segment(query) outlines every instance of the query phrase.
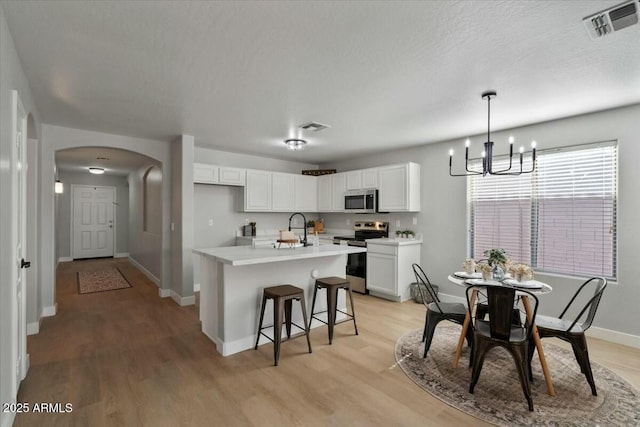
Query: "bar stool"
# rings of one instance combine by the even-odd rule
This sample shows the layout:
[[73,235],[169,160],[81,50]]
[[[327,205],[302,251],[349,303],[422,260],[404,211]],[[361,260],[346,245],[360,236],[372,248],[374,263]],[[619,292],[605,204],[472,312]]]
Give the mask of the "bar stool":
[[[270,287],[264,288],[261,308],[260,319],[255,348],[257,351],[260,335],[263,335],[274,343],[274,365],[278,367],[278,363],[282,338],[282,315],[284,310],[287,340],[291,338],[291,324],[304,331],[306,336],[309,352],[312,352],[309,336],[309,329],[303,289],[290,285],[279,285]],[[274,303],[273,316],[273,334],[274,338],[272,339],[262,331],[272,326],[263,326],[263,321],[266,303],[268,299],[273,299]],[[292,305],[292,300],[298,300],[300,302],[304,323],[304,328],[296,324],[291,321]]]
[[[334,328],[334,325],[353,320],[355,331],[355,335],[358,335],[358,331],[355,317],[355,313],[351,286],[349,281],[343,278],[337,277],[325,277],[316,279],[312,304],[311,317],[312,322],[314,318],[317,320],[328,325],[329,344],[332,344]],[[339,288],[347,291],[350,300],[351,310],[351,314],[337,309],[337,297]],[[327,289],[327,310],[314,313],[317,291],[320,289]],[[348,317],[338,322],[335,321],[337,312],[345,314]],[[324,312],[328,312],[327,322],[317,317],[316,315]]]

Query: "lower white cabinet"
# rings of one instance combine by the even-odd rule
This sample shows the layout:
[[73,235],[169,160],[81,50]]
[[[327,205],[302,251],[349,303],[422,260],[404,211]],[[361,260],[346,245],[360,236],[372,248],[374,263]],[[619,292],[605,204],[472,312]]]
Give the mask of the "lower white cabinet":
[[395,301],[404,301],[410,299],[410,285],[415,279],[412,267],[413,263],[420,263],[420,259],[422,240],[392,239],[372,239],[367,241],[367,288],[371,295]]

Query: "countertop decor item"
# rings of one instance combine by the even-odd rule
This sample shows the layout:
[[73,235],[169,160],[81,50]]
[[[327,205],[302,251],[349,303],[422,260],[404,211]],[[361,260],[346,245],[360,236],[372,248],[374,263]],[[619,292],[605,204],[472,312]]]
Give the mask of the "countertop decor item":
[[508,140],[509,144],[509,168],[498,170],[493,170],[493,147],[494,143],[491,139],[490,130],[490,104],[491,98],[497,97],[497,92],[493,90],[489,90],[482,93],[482,98],[487,100],[487,107],[488,111],[487,118],[487,138],[483,145],[483,150],[481,154],[482,160],[482,170],[473,169],[469,164],[469,152],[470,140],[467,138],[465,142],[465,172],[456,174],[452,173],[453,154],[454,154],[453,148],[449,152],[449,176],[489,175],[519,175],[525,173],[530,173],[535,170],[536,160],[536,141],[531,142],[532,153],[531,158],[531,165],[530,169],[523,169],[524,157],[524,148],[522,145],[519,150],[519,168],[512,168],[513,164],[513,149],[514,137],[510,136]]
[[337,173],[337,169],[314,169],[312,170],[303,170],[301,171],[302,175],[319,176],[330,174],[334,174]]

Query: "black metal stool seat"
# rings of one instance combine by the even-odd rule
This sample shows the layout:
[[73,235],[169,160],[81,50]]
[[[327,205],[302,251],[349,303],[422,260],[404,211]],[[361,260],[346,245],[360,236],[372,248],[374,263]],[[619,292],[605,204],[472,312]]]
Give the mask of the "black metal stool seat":
[[[302,330],[303,330],[307,340],[309,353],[312,352],[309,336],[309,329],[303,289],[290,285],[280,285],[264,288],[261,309],[258,331],[255,348],[257,351],[260,335],[264,336],[274,343],[274,365],[277,366],[279,358],[282,339],[282,326],[283,320],[282,316],[284,311],[287,340],[292,338],[291,333],[291,324]],[[296,300],[300,302],[304,323],[304,328],[291,321],[292,307],[292,300]],[[273,315],[274,317],[273,325],[263,327],[263,320],[267,299],[273,299],[274,303]],[[262,331],[273,326],[273,339],[267,335]],[[297,334],[292,337],[295,339],[303,334]]]
[[[353,321],[356,335],[358,335],[351,285],[349,281],[343,278],[333,276],[316,279],[312,304],[311,317],[311,321],[315,319],[327,325],[328,325],[329,344],[332,344],[334,329],[334,325],[349,321]],[[351,315],[347,312],[337,309],[337,297],[339,289],[343,289],[348,292],[351,308]],[[318,289],[327,289],[327,310],[314,312],[316,297]],[[348,317],[336,323],[336,318],[337,312],[344,314]],[[326,322],[316,315],[327,312],[328,313]]]

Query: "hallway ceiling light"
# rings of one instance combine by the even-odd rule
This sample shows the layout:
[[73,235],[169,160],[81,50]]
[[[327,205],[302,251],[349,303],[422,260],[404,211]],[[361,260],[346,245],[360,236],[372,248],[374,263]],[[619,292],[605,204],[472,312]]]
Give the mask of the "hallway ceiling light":
[[105,171],[104,168],[96,167],[89,167],[89,172],[93,174],[104,174]]

